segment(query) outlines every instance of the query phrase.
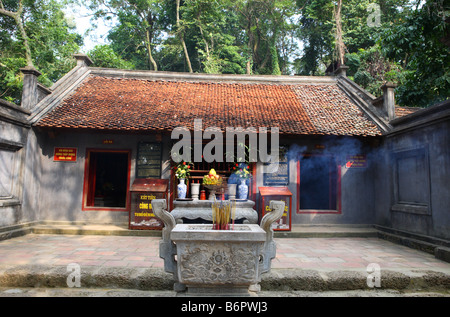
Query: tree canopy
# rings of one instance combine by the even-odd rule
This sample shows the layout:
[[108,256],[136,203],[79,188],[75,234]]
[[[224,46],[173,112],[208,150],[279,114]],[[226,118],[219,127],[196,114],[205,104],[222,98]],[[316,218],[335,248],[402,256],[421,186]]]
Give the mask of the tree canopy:
[[93,59],[95,66],[166,71],[235,74],[252,74],[325,75],[326,69],[343,56],[344,63],[350,67],[347,73],[356,83],[376,95],[380,94],[380,86],[386,81],[397,82],[397,103],[406,106],[427,106],[450,96],[449,53],[449,7],[444,4],[444,0],[431,0],[424,2],[417,0],[350,0],[342,1],[320,0],[78,0],[0,0],[0,97],[16,102],[20,101],[21,75],[18,68],[32,64],[45,75],[39,80],[49,87],[73,66],[71,55],[79,50],[84,40],[75,31],[75,24],[64,15],[63,9],[69,2],[91,10],[93,26],[97,19],[108,19],[116,21],[107,36],[109,43],[97,46],[87,53]]
[[[66,18],[63,11],[63,3],[56,0],[0,0],[0,97],[9,101],[18,103],[21,99],[22,79],[20,68],[27,66],[33,66],[43,74],[38,78],[42,84],[49,86],[70,70],[75,64],[72,54],[78,51],[83,42],[82,37],[74,32],[75,24]],[[15,19],[8,12],[17,14]]]
[[416,106],[427,106],[446,99],[450,97],[450,58],[449,49],[450,31],[449,27],[450,19],[450,3],[445,7],[443,1],[427,1],[421,9],[412,11],[409,15],[401,17],[402,22],[385,29],[380,41],[381,50],[386,58],[401,66],[403,71],[402,78],[398,79],[399,85],[397,92],[397,101],[401,104]]

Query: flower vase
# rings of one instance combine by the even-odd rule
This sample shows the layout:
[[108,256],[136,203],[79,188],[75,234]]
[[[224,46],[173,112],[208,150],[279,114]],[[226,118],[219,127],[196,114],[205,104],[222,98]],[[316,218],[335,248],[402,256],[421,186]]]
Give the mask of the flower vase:
[[246,180],[241,180],[241,183],[238,187],[238,199],[247,199],[248,191],[248,186],[246,184]]
[[177,195],[179,199],[184,199],[186,198],[187,186],[185,183],[185,179],[180,179],[180,182],[177,187]]
[[198,200],[199,198],[200,187],[200,183],[192,183],[191,186],[191,196],[193,200]]

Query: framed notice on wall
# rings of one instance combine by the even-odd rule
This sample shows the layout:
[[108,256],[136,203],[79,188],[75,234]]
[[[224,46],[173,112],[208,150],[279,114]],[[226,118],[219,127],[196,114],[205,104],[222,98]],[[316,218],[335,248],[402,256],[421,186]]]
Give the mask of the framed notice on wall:
[[280,152],[279,157],[276,163],[264,163],[264,168],[265,172],[263,174],[263,178],[264,186],[289,186],[289,162],[288,158],[286,154],[289,147],[285,146],[280,146],[279,151]]
[[[278,162],[277,170],[276,170],[271,173],[263,173],[264,177],[263,181],[265,186],[285,186],[289,185],[289,165],[287,161],[287,160],[283,161]],[[269,166],[269,163],[264,165]]]
[[59,162],[76,162],[77,160],[77,148],[59,147],[55,147],[54,150],[54,156],[53,160]]
[[136,178],[160,178],[161,176],[162,145],[161,143],[139,142],[138,147],[136,168]]

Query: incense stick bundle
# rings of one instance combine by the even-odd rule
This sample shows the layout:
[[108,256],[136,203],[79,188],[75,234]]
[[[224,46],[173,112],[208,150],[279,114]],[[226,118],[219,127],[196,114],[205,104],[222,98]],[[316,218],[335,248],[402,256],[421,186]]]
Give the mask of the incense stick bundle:
[[216,210],[215,201],[212,205],[212,214],[213,230],[217,229],[216,228],[217,212]]
[[232,202],[232,207],[231,205],[232,211],[231,217],[232,219],[232,230],[234,230],[235,215],[236,211],[236,202],[234,199]]
[[230,225],[231,219],[233,222],[233,230],[234,228],[235,205],[233,209],[233,203],[229,201],[221,201],[219,202],[215,200],[212,204],[212,212],[213,226],[213,230],[230,230]]

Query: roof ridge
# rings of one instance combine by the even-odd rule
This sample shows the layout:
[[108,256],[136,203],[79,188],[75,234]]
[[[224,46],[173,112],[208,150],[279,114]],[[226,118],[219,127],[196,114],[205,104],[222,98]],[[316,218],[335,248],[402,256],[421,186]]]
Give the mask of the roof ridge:
[[111,78],[118,78],[142,80],[167,80],[179,82],[203,82],[220,83],[224,82],[243,83],[250,83],[285,84],[337,84],[336,76],[311,76],[277,75],[258,75],[236,74],[217,74],[195,73],[172,72],[141,70],[129,70],[106,68],[89,67],[92,75],[97,76],[101,76]]

